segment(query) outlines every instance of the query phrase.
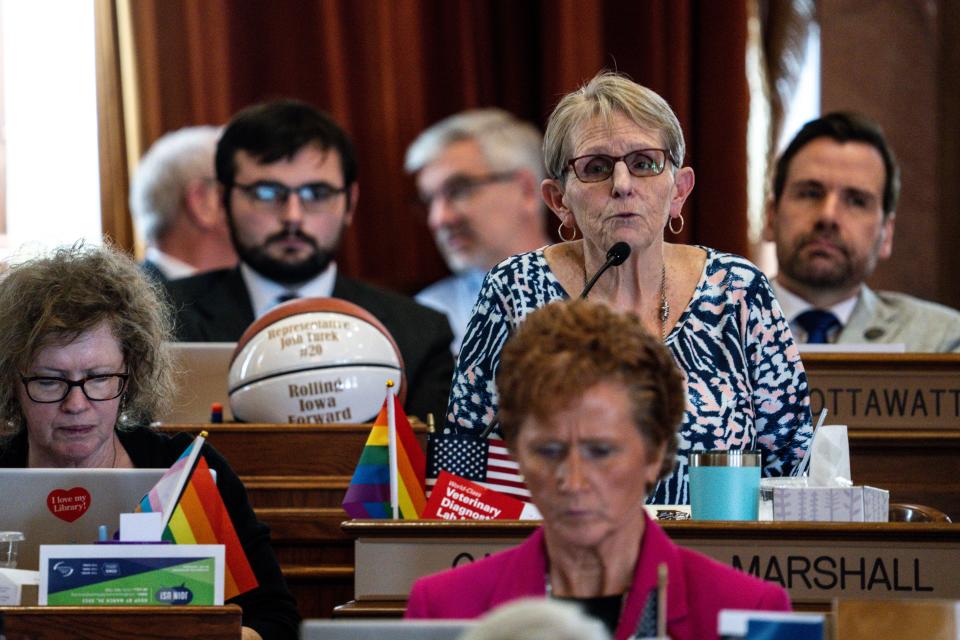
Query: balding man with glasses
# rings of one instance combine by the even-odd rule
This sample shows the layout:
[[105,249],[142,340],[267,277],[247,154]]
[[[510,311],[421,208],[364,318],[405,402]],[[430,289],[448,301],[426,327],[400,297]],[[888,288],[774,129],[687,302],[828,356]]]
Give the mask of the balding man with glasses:
[[358,196],[357,165],[351,140],[329,116],[304,103],[286,100],[256,105],[239,112],[226,127],[217,147],[215,165],[233,243],[241,262],[237,268],[215,271],[167,284],[177,312],[176,334],[182,341],[236,341],[254,320],[281,302],[300,297],[337,297],[359,305],[373,314],[387,327],[402,353],[408,382],[406,412],[425,418],[428,411],[440,416],[445,408],[453,363],[448,348],[453,335],[444,316],[403,296],[364,284],[339,274],[334,259],[346,228],[351,224]]

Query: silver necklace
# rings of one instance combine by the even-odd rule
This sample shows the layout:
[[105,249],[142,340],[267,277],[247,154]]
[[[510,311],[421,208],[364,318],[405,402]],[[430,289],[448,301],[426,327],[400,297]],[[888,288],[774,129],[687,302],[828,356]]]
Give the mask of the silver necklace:
[[664,342],[666,339],[666,324],[670,315],[670,306],[666,294],[666,274],[665,265],[664,265],[661,272],[660,295],[660,311],[659,316],[661,337]]

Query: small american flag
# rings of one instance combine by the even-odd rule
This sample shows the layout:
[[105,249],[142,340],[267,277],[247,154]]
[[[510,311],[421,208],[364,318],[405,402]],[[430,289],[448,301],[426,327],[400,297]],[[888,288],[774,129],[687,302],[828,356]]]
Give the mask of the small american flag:
[[430,434],[428,438],[427,468],[426,481],[428,492],[431,491],[441,470],[478,483],[488,488],[530,502],[530,496],[517,464],[511,457],[505,443],[500,437],[493,435],[486,439],[466,434]]

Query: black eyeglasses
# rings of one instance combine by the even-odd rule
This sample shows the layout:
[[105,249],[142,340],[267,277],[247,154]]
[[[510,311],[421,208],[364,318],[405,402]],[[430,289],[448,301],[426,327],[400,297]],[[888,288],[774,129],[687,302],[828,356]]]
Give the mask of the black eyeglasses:
[[584,155],[571,160],[566,164],[572,168],[578,179],[588,183],[604,181],[613,175],[616,163],[620,161],[624,162],[630,174],[636,177],[651,177],[659,175],[663,172],[667,158],[676,164],[665,149],[640,149],[618,157],[601,154]]
[[39,403],[54,403],[63,401],[69,394],[72,388],[79,387],[86,398],[91,401],[106,401],[114,399],[123,394],[129,375],[125,373],[117,373],[88,376],[80,380],[69,380],[61,377],[39,376],[28,377],[20,376],[28,397],[33,401]]
[[291,187],[278,182],[268,181],[259,181],[249,184],[233,183],[235,187],[244,193],[250,200],[254,207],[270,213],[280,212],[285,206],[291,194],[296,193],[303,210],[310,213],[326,213],[333,209],[334,201],[338,196],[347,192],[347,187],[338,188],[324,182],[308,183]]
[[433,193],[420,193],[420,203],[428,209],[436,198],[441,197],[454,207],[465,206],[478,191],[482,187],[490,184],[512,180],[516,174],[515,170],[507,172],[500,172],[477,176],[464,175],[462,174],[453,176],[446,181]]

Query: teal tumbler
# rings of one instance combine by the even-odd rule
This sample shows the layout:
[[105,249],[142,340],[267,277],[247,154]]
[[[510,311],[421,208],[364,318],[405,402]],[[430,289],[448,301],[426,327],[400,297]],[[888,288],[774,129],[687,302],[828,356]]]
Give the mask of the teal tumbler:
[[693,453],[690,458],[689,479],[692,518],[696,520],[757,520],[758,516],[761,463],[762,454],[758,451],[724,450]]

